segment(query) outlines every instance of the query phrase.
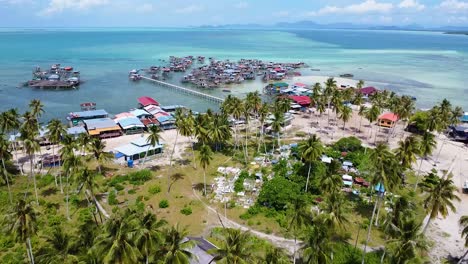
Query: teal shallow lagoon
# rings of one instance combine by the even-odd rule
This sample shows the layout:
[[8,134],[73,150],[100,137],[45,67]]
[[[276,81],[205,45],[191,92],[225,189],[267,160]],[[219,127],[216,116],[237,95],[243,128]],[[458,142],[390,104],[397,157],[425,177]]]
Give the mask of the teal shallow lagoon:
[[[320,73],[304,70],[304,74],[337,75],[344,73],[353,73],[356,79],[366,79],[369,84],[418,97],[418,107],[428,107],[446,97],[454,104],[468,109],[467,94],[468,72],[468,37],[431,32],[372,31],[358,30],[261,31],[245,30],[152,29],[134,29],[22,30],[0,30],[0,111],[16,106],[21,110],[33,98],[41,99],[46,107],[45,119],[56,117],[62,118],[69,112],[79,110],[79,103],[92,101],[112,113],[122,112],[136,106],[136,98],[143,95],[151,96],[163,104],[184,104],[199,112],[217,106],[201,99],[174,92],[165,88],[143,82],[134,83],[127,80],[128,70],[161,64],[160,59],[166,59],[170,56],[201,55],[223,59],[255,58],[274,61],[303,61],[315,68],[321,68]],[[30,88],[18,88],[19,83],[29,79],[34,66],[47,67],[55,63],[73,66],[80,71],[84,83],[78,90],[60,91],[34,90]],[[261,90],[263,85],[260,81],[251,85],[244,85],[238,89],[231,87],[233,93],[241,95],[251,90]],[[219,90],[206,91],[219,96],[226,96]],[[178,83],[180,75],[174,75],[170,82]]]

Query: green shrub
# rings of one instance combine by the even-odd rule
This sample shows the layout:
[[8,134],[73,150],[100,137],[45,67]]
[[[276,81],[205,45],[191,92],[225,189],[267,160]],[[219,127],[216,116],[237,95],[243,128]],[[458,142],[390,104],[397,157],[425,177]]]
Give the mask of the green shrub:
[[161,192],[161,187],[158,185],[154,185],[152,186],[148,189],[148,192],[153,195],[157,194]]
[[118,201],[116,197],[116,192],[117,191],[113,190],[111,191],[110,192],[108,198],[108,204],[111,205],[117,205],[118,203]]
[[247,223],[248,226],[253,226],[254,224],[255,223],[251,220],[248,220]]
[[152,178],[151,171],[147,169],[143,170],[142,170],[130,173],[129,175],[128,173],[128,179],[131,184],[136,185],[140,185],[149,180]]
[[334,149],[343,152],[352,152],[360,150],[363,148],[361,140],[355,137],[344,137],[346,138],[342,138],[336,142],[333,146]]
[[185,206],[184,208],[180,210],[181,213],[185,215],[190,215],[192,214],[192,210],[190,206]]
[[125,189],[126,188],[122,185],[118,183],[118,185],[117,183],[114,187],[117,191],[121,191]]
[[252,215],[247,212],[242,214],[238,217],[243,220],[247,220],[253,217],[253,215]]
[[130,194],[135,194],[136,192],[136,190],[135,189],[131,189],[130,191],[129,189],[127,193]]
[[54,182],[55,180],[54,176],[50,174],[48,174],[37,178],[37,186],[38,188],[42,188],[47,186]]
[[168,200],[164,199],[160,201],[159,204],[159,208],[168,208],[169,206],[169,204]]

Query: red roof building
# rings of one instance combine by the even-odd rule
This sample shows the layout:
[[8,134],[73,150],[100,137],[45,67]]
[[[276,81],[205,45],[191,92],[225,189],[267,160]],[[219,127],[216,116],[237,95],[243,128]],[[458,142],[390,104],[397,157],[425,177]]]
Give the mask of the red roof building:
[[154,105],[159,106],[159,103],[155,100],[152,98],[147,96],[143,96],[138,98],[138,102],[144,107],[150,105]]
[[396,123],[399,119],[398,115],[394,114],[395,113],[387,112],[389,113],[385,113],[378,117],[378,125],[381,126],[390,128],[394,127]]
[[367,96],[374,95],[372,94],[379,92],[377,91],[379,90],[374,87],[364,87],[359,90],[359,94],[360,93],[364,95]]
[[311,102],[311,100],[309,96],[289,96],[289,98],[293,100],[295,103],[305,107],[308,106],[310,106]]

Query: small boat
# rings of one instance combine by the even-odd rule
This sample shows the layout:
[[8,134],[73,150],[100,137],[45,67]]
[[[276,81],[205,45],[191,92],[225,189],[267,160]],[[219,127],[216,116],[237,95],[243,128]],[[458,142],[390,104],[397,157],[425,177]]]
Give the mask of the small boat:
[[232,91],[229,89],[222,89],[222,92],[230,93]]
[[352,74],[347,73],[345,74],[338,75],[341,77],[347,78],[351,78],[355,76]]
[[81,103],[80,106],[82,111],[85,111],[96,110],[96,103],[92,102],[84,102],[86,103]]
[[314,68],[309,69],[312,71],[320,71],[320,69]]

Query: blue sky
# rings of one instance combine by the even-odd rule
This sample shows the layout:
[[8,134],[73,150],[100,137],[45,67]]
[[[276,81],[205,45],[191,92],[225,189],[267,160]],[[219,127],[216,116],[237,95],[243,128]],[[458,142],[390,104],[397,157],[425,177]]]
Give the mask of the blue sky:
[[468,26],[468,0],[315,0],[203,0],[0,0],[0,27],[107,27],[130,26],[147,26],[151,27],[186,26],[254,23],[271,24],[284,21],[289,22],[308,20],[320,23],[350,22],[356,24],[393,25],[420,24],[430,26]]

